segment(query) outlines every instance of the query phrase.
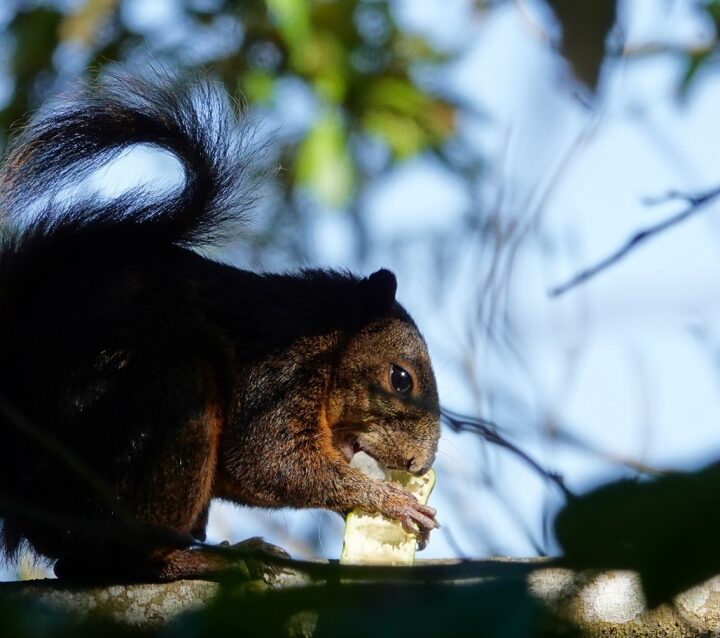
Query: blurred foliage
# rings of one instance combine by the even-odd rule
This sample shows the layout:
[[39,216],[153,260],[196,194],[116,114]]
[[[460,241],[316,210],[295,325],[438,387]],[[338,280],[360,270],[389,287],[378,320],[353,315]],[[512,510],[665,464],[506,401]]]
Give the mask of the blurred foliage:
[[690,48],[678,51],[683,62],[684,72],[678,87],[678,96],[682,99],[687,97],[691,88],[695,86],[697,78],[701,76],[703,71],[716,70],[720,61],[720,0],[701,0],[696,3],[698,12],[704,17],[711,30],[710,38],[705,46]]
[[577,2],[573,0],[547,0],[559,21],[562,33],[560,38],[559,49],[561,53],[568,61],[576,78],[593,93],[597,89],[601,69],[605,58],[608,35],[615,23],[617,8],[617,0],[597,0],[589,3]]
[[[309,202],[329,210],[345,210],[358,217],[357,230],[365,232],[359,210],[353,203],[369,180],[388,171],[399,162],[422,153],[431,153],[450,171],[462,171],[471,152],[447,154],[442,147],[456,135],[458,115],[468,108],[458,100],[432,88],[428,79],[453,57],[441,52],[424,39],[399,29],[390,2],[382,0],[206,0],[181,0],[146,3],[135,0],[86,0],[78,2],[38,1],[13,2],[7,29],[7,70],[13,88],[0,113],[0,130],[5,133],[48,97],[63,90],[68,82],[115,62],[138,67],[151,62],[186,71],[199,69],[221,78],[232,95],[240,95],[271,121],[281,121],[294,111],[308,111],[298,129],[282,136],[270,161],[280,163],[275,210],[263,212],[270,223],[259,243],[287,239],[289,252],[300,259],[307,252],[301,235]],[[164,12],[162,18],[152,21],[157,11]]]
[[[558,51],[568,64],[576,80],[593,96],[601,93],[603,68],[609,60],[620,58],[630,61],[641,58],[670,54],[679,60],[682,71],[677,83],[677,95],[683,101],[697,84],[697,79],[707,72],[716,72],[720,64],[720,0],[687,0],[707,27],[705,41],[700,44],[684,44],[672,41],[655,41],[641,42],[627,49],[624,42],[623,12],[619,10],[619,0],[599,0],[589,3],[582,3],[571,0],[544,0],[555,17],[560,34],[551,40]],[[666,4],[670,9],[676,0],[668,0]]]
[[555,519],[556,533],[567,563],[573,568],[630,569],[640,573],[646,598],[650,606],[668,601],[675,595],[720,573],[720,556],[717,551],[720,528],[720,464],[716,463],[695,472],[668,475],[651,481],[623,480],[605,485],[581,497],[571,500]]
[[[369,240],[361,204],[367,187],[405,160],[425,154],[462,179],[469,191],[475,190],[486,165],[477,147],[458,134],[462,120],[484,116],[443,84],[444,69],[462,54],[462,43],[442,52],[427,39],[402,28],[391,0],[61,0],[8,0],[5,6],[5,36],[0,42],[0,59],[9,87],[0,104],[0,140],[48,97],[63,91],[71,81],[119,62],[132,69],[155,62],[183,71],[208,71],[222,80],[232,95],[240,95],[280,132],[267,162],[281,167],[267,195],[254,242],[257,252],[272,244],[297,261],[311,256],[306,231],[311,210],[343,211],[353,217],[357,257],[365,257]],[[617,0],[579,3],[568,0],[545,0],[556,18],[560,33],[554,43],[579,82],[591,94],[598,92],[602,67],[617,46],[608,43],[618,21]],[[683,56],[685,71],[678,90],[685,95],[699,73],[716,64],[720,0],[695,0],[695,5],[715,31],[708,46],[675,52]],[[471,3],[478,20],[505,3],[501,0],[487,0]],[[471,206],[478,207],[477,197],[470,195]]]

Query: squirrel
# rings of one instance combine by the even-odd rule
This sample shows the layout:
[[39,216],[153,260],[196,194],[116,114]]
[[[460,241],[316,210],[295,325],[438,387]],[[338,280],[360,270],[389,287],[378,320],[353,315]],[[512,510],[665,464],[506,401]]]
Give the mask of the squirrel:
[[[209,258],[203,249],[218,242],[235,222],[245,219],[254,197],[246,120],[231,107],[223,90],[210,81],[183,82],[161,73],[139,78],[119,71],[44,110],[13,140],[0,176],[0,456],[0,553],[10,562],[25,548],[52,562],[57,576],[171,580],[201,576],[218,569],[218,553],[149,535],[144,543],[126,543],[116,524],[126,515],[143,527],[203,541],[211,498],[265,508],[323,508],[344,514],[358,507],[397,520],[423,544],[437,523],[434,510],[395,485],[366,476],[349,464],[355,452],[363,451],[387,467],[422,475],[434,461],[440,434],[438,392],[426,345],[412,318],[396,300],[396,277],[384,268],[367,277],[314,268],[290,274],[255,273]],[[145,186],[114,196],[82,193],[83,180],[135,145],[153,146],[174,155],[185,174],[175,191],[155,193]]]

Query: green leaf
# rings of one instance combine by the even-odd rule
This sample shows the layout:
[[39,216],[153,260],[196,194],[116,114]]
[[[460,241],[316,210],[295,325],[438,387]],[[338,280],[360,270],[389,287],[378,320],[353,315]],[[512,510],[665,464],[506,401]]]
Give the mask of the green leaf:
[[607,37],[615,22],[617,10],[617,0],[593,0],[589,2],[580,2],[576,0],[547,0],[559,21],[562,31],[560,46],[560,52],[569,63],[576,78],[593,93],[596,91],[602,65],[605,58]]
[[316,91],[326,102],[339,103],[344,99],[347,88],[347,68],[345,51],[340,43],[332,35],[320,33],[308,38],[296,49],[293,61],[298,71],[310,79]]
[[363,102],[366,110],[361,122],[368,132],[381,138],[391,149],[395,158],[404,159],[445,142],[455,129],[454,109],[440,100],[429,95],[405,78],[385,76],[373,80],[364,87]]
[[304,0],[267,0],[267,5],[278,25],[279,30],[290,46],[297,46],[303,42],[312,33],[309,9],[309,3]]
[[686,63],[685,70],[677,88],[677,95],[680,100],[686,99],[695,80],[711,60],[714,52],[711,48],[700,52],[690,52],[686,57]]
[[246,72],[242,77],[242,86],[244,95],[252,102],[260,104],[266,104],[270,102],[274,95],[275,87],[275,80],[273,76],[265,71],[256,69]]
[[352,193],[354,184],[354,166],[348,150],[346,132],[339,114],[333,111],[328,111],[318,119],[310,132],[300,145],[297,154],[297,178],[301,184],[308,187],[319,202],[333,207],[342,206],[347,203]]
[[411,118],[398,115],[392,111],[385,109],[377,109],[368,112],[363,119],[363,125],[368,132],[377,136],[387,143],[396,159],[405,159],[415,155],[425,148],[426,140],[419,123]]
[[386,76],[380,78],[369,85],[367,99],[368,105],[389,107],[405,114],[416,116],[420,114],[427,104],[428,98],[420,89],[408,80],[399,78]]
[[700,5],[700,9],[708,15],[713,23],[717,35],[720,31],[720,0],[708,0]]

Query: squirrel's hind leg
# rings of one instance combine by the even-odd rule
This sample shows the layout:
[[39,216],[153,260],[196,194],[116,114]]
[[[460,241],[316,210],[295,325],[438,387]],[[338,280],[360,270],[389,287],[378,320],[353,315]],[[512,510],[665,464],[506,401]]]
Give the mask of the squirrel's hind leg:
[[288,559],[289,555],[284,550],[257,537],[254,537],[233,545],[224,543],[217,548],[185,548],[169,550],[158,550],[147,554],[137,553],[132,554],[123,552],[101,555],[68,556],[57,561],[54,570],[58,578],[84,582],[168,582],[183,579],[196,579],[211,578],[226,570],[235,570],[249,579],[262,578],[281,569],[272,559]]
[[[123,392],[123,408],[94,414],[109,432],[120,432],[126,423],[133,422],[135,430],[142,433],[142,447],[130,447],[132,453],[108,459],[107,486],[116,496],[131,524],[125,527],[122,517],[108,510],[106,502],[98,502],[100,513],[95,516],[90,509],[84,516],[101,530],[91,534],[81,528],[68,531],[50,556],[58,559],[54,570],[58,577],[80,580],[112,581],[169,580],[196,576],[215,570],[218,560],[201,549],[178,548],[177,543],[153,536],[153,530],[166,530],[180,538],[203,540],[216,468],[219,437],[225,417],[225,410],[220,400],[212,369],[198,364],[185,366],[175,365],[165,376],[153,374],[153,367],[147,366],[133,377],[144,392]],[[108,534],[102,533],[102,526],[107,526]]]
[[279,547],[266,542],[261,537],[253,537],[232,545],[223,543],[217,549],[205,548],[178,550],[171,552],[164,557],[163,565],[157,576],[162,580],[176,580],[186,578],[205,578],[229,569],[238,570],[246,577],[250,579],[262,578],[268,574],[277,571],[278,566],[273,564],[273,559],[290,559],[289,554]]

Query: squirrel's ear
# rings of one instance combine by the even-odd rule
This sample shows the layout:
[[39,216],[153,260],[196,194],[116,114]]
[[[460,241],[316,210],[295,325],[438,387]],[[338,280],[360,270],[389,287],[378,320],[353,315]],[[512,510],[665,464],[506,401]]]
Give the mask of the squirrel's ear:
[[384,269],[380,269],[365,279],[360,282],[360,293],[364,310],[367,314],[374,315],[382,314],[388,311],[394,302],[397,288],[397,281],[395,276],[391,271]]

